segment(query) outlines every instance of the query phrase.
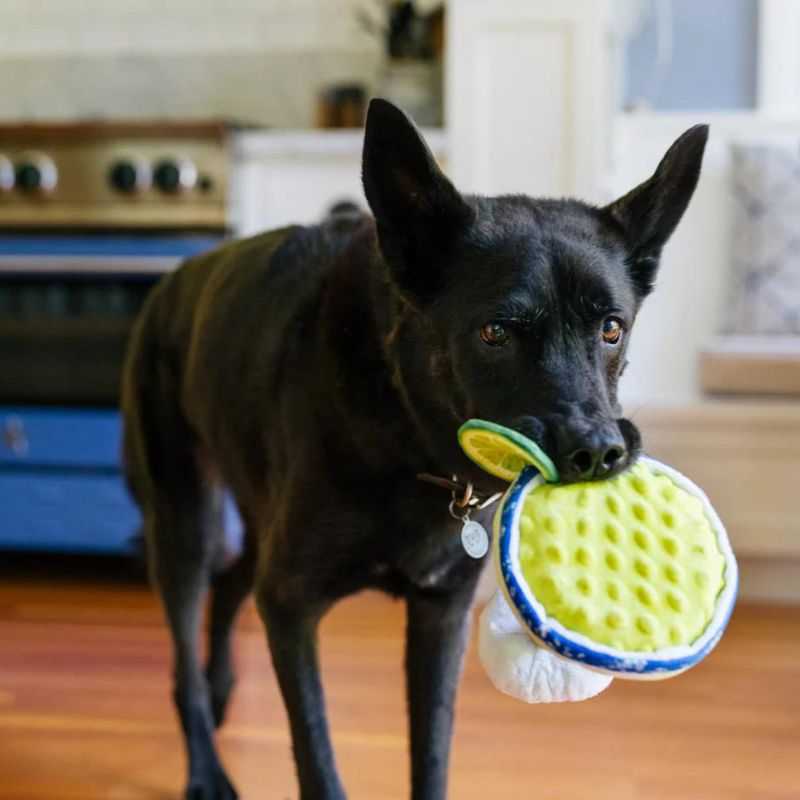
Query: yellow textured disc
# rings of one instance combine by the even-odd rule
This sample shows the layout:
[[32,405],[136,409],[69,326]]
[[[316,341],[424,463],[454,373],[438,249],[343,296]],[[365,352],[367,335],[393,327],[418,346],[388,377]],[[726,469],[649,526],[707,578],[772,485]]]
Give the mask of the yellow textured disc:
[[704,631],[714,615],[717,597],[725,585],[725,561],[700,499],[641,462],[618,477],[601,483],[538,486],[526,496],[519,521],[519,558],[524,579],[548,614],[567,628],[618,650],[645,652],[693,643]]

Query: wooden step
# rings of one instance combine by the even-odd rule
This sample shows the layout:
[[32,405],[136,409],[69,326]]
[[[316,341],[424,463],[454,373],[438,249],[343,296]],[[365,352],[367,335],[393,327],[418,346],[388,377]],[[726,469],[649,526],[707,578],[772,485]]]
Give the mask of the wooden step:
[[790,336],[722,336],[715,340],[701,352],[699,366],[701,385],[706,393],[718,395],[735,395],[764,396],[771,395],[800,397],[800,337]]

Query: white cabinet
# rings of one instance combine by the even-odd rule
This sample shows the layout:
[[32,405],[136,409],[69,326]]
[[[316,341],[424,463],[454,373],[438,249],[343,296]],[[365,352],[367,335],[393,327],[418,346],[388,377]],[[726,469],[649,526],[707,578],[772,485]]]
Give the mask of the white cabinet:
[[493,194],[515,192],[549,196],[576,195],[596,200],[607,164],[607,145],[612,113],[610,84],[611,60],[608,0],[449,0],[448,11],[446,90],[446,121],[450,137],[449,170],[457,186],[465,190]]
[[[238,134],[234,146],[234,174],[231,197],[237,233],[248,235],[267,229],[295,223],[307,224],[319,222],[334,203],[349,199],[366,209],[361,183],[361,164],[363,133],[360,129],[341,131],[274,131],[246,132]],[[441,130],[422,130],[423,135],[440,162],[445,160],[445,138]]]

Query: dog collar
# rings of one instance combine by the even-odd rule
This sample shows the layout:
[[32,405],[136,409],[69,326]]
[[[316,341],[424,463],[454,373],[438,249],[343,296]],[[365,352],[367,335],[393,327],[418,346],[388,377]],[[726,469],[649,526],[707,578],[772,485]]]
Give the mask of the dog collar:
[[[450,491],[451,495],[450,511],[451,515],[458,519],[463,519],[464,513],[470,510],[483,510],[501,498],[503,493],[499,492],[484,496],[476,490],[470,481],[463,482],[455,474],[448,478],[427,473],[418,473],[416,477],[420,481],[428,483]],[[458,513],[455,509],[462,509],[462,514]]]
[[453,475],[450,479],[426,473],[418,473],[417,478],[422,481],[450,490],[451,498],[448,508],[451,517],[461,522],[461,528],[460,539],[465,552],[474,559],[482,559],[489,550],[490,537],[486,529],[479,522],[471,520],[471,511],[485,509],[501,497],[503,493],[496,493],[484,498],[475,491],[472,482],[461,482],[457,476]]

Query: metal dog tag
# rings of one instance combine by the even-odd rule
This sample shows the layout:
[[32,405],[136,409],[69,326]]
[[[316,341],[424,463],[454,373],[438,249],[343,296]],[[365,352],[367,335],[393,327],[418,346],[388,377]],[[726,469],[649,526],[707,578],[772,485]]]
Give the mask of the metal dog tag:
[[473,558],[478,559],[483,558],[489,550],[489,537],[487,531],[480,523],[470,520],[466,520],[463,525],[461,532],[461,539],[462,545],[467,554]]

